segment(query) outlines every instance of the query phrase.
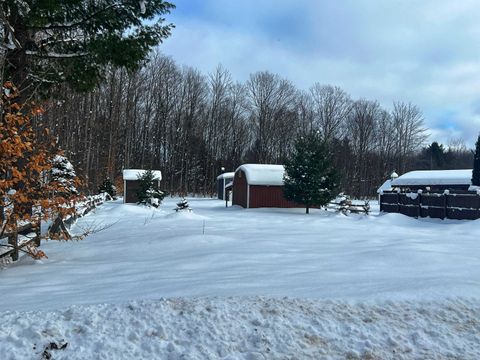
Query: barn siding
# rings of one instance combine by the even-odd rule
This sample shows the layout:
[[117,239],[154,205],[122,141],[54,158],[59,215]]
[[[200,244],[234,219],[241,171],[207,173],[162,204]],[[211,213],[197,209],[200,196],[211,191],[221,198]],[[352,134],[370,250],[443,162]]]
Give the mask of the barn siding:
[[[140,185],[140,181],[138,180],[126,180],[125,183],[125,197],[124,202],[127,203],[136,203],[138,202],[137,191],[138,190]],[[158,186],[160,185],[160,181],[158,181]]]
[[239,170],[239,171],[235,172],[233,187],[233,195],[232,204],[241,206],[245,208],[247,207],[247,188],[248,186],[246,180],[246,176],[243,171]]
[[[283,186],[250,185],[249,194],[248,193],[248,186],[245,173],[241,170],[240,170],[235,173],[233,188],[233,197],[232,204],[241,206],[245,208],[275,207],[278,208],[301,208],[305,206],[286,200],[283,195]],[[247,202],[249,196],[249,207]]]
[[136,194],[136,193],[139,188],[140,182],[137,180],[128,180],[126,181],[125,182],[125,203],[136,203],[138,202],[138,198]]
[[250,208],[268,207],[289,208],[304,207],[304,206],[294,203],[285,199],[283,195],[283,186],[270,186],[250,185]]

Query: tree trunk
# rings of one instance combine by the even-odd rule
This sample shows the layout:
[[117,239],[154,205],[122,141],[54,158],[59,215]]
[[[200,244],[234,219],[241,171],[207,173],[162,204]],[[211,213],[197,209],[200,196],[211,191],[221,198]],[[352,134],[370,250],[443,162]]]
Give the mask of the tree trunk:
[[27,78],[28,74],[27,69],[27,61],[26,46],[29,41],[29,35],[27,30],[21,19],[17,18],[14,25],[15,37],[22,47],[7,51],[6,55],[5,64],[7,71],[7,78],[4,80],[11,80],[20,91],[20,95],[17,101],[22,104],[29,96],[32,90],[27,88]]

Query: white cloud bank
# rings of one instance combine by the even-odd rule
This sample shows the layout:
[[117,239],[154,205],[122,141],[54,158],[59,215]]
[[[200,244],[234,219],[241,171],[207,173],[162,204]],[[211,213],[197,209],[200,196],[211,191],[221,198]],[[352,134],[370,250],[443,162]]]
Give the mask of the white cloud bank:
[[207,0],[196,4],[198,11],[187,12],[193,1],[178,0],[178,14],[171,16],[177,27],[162,48],[165,54],[172,56],[178,63],[193,66],[204,72],[211,72],[220,63],[229,69],[236,80],[245,81],[252,72],[267,70],[280,74],[305,90],[315,82],[339,85],[355,98],[362,97],[379,100],[388,109],[395,100],[412,102],[422,109],[433,140],[447,143],[450,138],[462,138],[472,147],[480,128],[480,54],[478,48],[480,37],[480,24],[477,19],[480,8],[480,1],[343,1],[255,1],[250,0],[236,1]]

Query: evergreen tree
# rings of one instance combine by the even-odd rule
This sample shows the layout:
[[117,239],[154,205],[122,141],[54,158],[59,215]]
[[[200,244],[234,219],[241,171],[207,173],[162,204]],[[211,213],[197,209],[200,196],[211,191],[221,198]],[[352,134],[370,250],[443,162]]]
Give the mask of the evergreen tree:
[[112,182],[110,178],[106,177],[108,178],[105,178],[101,185],[99,186],[98,191],[100,193],[105,193],[109,194],[112,198],[112,199],[116,199],[116,188]]
[[6,51],[6,79],[12,80],[20,89],[41,87],[45,88],[57,84],[66,83],[76,90],[86,91],[92,89],[102,77],[108,66],[121,67],[131,70],[137,68],[148,57],[149,51],[169,35],[173,24],[165,24],[162,16],[170,12],[175,6],[163,0],[71,0],[67,1],[5,0],[0,3],[0,15],[4,30],[0,39],[0,47]]
[[473,169],[472,174],[472,185],[476,186],[480,186],[480,134],[477,139],[475,152],[474,157]]
[[430,166],[430,170],[436,169],[440,169],[445,165],[447,156],[446,157],[446,152],[442,144],[438,144],[438,142],[432,142],[432,143],[427,149],[427,154],[429,158]]
[[78,183],[78,180],[73,166],[69,160],[64,156],[60,155],[56,155],[52,160],[51,178],[50,181],[58,184],[58,186],[61,190],[58,192],[67,199],[79,194],[79,192],[76,187]]
[[155,176],[152,170],[146,170],[143,174],[138,177],[140,183],[139,188],[136,193],[138,198],[138,204],[142,204],[151,206],[158,207],[163,199],[167,195],[166,192],[160,190],[158,186],[158,180]]
[[178,212],[179,211],[191,211],[191,207],[190,209],[188,202],[184,197],[180,202],[176,204],[178,208],[174,209]]
[[289,159],[285,162],[284,195],[286,199],[305,205],[307,215],[311,206],[324,206],[336,196],[337,186],[337,175],[334,169],[327,143],[323,142],[318,134],[312,133],[305,137],[301,137],[296,141],[293,153]]

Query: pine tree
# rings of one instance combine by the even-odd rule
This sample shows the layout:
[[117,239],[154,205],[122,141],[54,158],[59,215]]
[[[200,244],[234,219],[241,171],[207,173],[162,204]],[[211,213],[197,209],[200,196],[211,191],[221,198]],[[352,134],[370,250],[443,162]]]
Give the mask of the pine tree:
[[475,152],[474,157],[473,169],[472,174],[472,179],[471,181],[473,186],[480,186],[480,134],[477,139]]
[[178,212],[179,211],[191,211],[191,207],[190,209],[188,202],[184,197],[181,201],[176,204],[178,208],[174,209]]
[[110,195],[112,199],[116,199],[116,188],[114,184],[112,183],[111,179],[107,177],[107,179],[106,177],[100,186],[99,185],[98,192],[101,193],[106,193]]
[[286,199],[305,205],[307,215],[309,212],[309,208],[313,206],[324,206],[336,196],[337,186],[337,175],[333,166],[330,153],[327,144],[321,140],[320,136],[314,132],[308,135],[300,138],[296,141],[294,150],[289,159],[285,162],[284,195]]
[[159,189],[158,185],[158,181],[155,176],[152,170],[146,170],[143,174],[138,177],[139,183],[140,181],[139,188],[136,193],[138,198],[138,204],[142,204],[150,206],[158,207],[163,199],[167,194],[163,191]]
[[57,155],[53,157],[52,161],[51,177],[50,181],[57,183],[59,189],[58,193],[68,199],[79,194],[79,191],[77,190],[78,180],[73,166],[69,160],[65,156],[57,154]]
[[166,24],[163,15],[168,14],[174,5],[163,0],[97,0],[93,1],[81,0],[58,1],[16,0],[5,0],[0,3],[0,14],[3,30],[0,40],[0,48],[5,50],[6,78],[13,81],[20,89],[43,87],[44,89],[59,84],[66,83],[76,90],[85,91],[91,90],[104,75],[109,66],[120,67],[132,70],[138,67],[144,62],[151,50],[170,34],[173,24]]

